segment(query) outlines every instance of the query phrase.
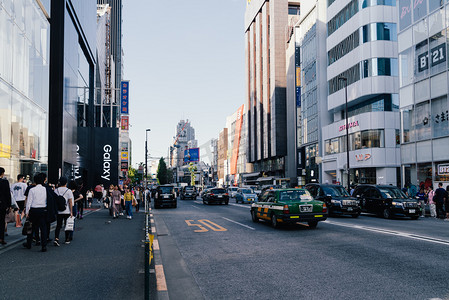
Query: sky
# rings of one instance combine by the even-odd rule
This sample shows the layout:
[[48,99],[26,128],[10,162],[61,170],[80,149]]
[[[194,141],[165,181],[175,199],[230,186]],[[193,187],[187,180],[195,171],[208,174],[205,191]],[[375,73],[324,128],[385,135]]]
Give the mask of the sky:
[[123,0],[122,44],[124,52],[124,80],[129,80],[130,137],[132,141],[132,167],[145,160],[145,130],[149,127],[148,140],[148,152],[150,158],[165,157],[176,133],[176,126],[179,121],[188,119],[194,128],[199,147],[212,138],[218,138],[219,133],[226,125],[226,117],[235,112],[245,101],[245,78],[244,16],[246,0],[215,0],[129,1]]

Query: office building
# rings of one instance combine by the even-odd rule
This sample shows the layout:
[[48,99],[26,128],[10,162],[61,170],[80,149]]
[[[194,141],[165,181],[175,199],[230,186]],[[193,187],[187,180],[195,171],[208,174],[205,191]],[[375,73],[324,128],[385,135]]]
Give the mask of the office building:
[[432,185],[436,188],[441,181],[445,187],[449,184],[449,121],[448,86],[447,33],[449,13],[449,7],[447,1],[431,0],[421,1],[399,0],[397,4],[398,8],[397,16],[399,20],[398,46],[399,56],[399,72],[401,123],[401,163],[402,185],[413,186],[417,187],[423,185],[428,186]]

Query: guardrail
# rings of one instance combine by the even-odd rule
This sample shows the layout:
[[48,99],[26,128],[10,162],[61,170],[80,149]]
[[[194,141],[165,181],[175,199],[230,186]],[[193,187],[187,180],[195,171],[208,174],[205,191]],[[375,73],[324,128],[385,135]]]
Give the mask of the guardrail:
[[153,258],[153,242],[154,236],[151,232],[151,227],[149,219],[150,219],[150,202],[145,198],[145,299],[150,299],[150,266],[152,262]]

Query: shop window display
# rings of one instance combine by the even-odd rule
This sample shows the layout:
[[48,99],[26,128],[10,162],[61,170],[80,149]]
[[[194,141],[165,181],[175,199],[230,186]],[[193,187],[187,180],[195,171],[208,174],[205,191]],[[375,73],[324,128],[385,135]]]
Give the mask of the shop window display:
[[437,99],[432,99],[431,104],[432,115],[431,119],[433,131],[433,137],[436,138],[449,135],[449,107],[447,99],[447,96],[436,98]]
[[420,103],[415,106],[415,120],[414,118],[415,123],[416,139],[417,141],[431,138],[431,122],[430,109],[430,105],[429,101],[425,101],[427,102]]

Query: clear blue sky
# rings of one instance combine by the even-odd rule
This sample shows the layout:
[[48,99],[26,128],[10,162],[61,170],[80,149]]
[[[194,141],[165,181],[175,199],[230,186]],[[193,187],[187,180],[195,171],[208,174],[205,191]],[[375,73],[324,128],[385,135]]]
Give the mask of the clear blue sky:
[[235,112],[245,100],[245,79],[244,16],[246,0],[187,0],[159,1],[150,1],[123,1],[123,37],[124,59],[124,79],[130,80],[130,137],[132,141],[132,158],[133,166],[144,160],[145,128],[152,129],[148,135],[149,155],[159,157],[167,155],[167,150],[172,141],[179,120],[188,119],[194,127],[199,146],[212,138],[218,138],[219,133],[225,126],[227,116]]

